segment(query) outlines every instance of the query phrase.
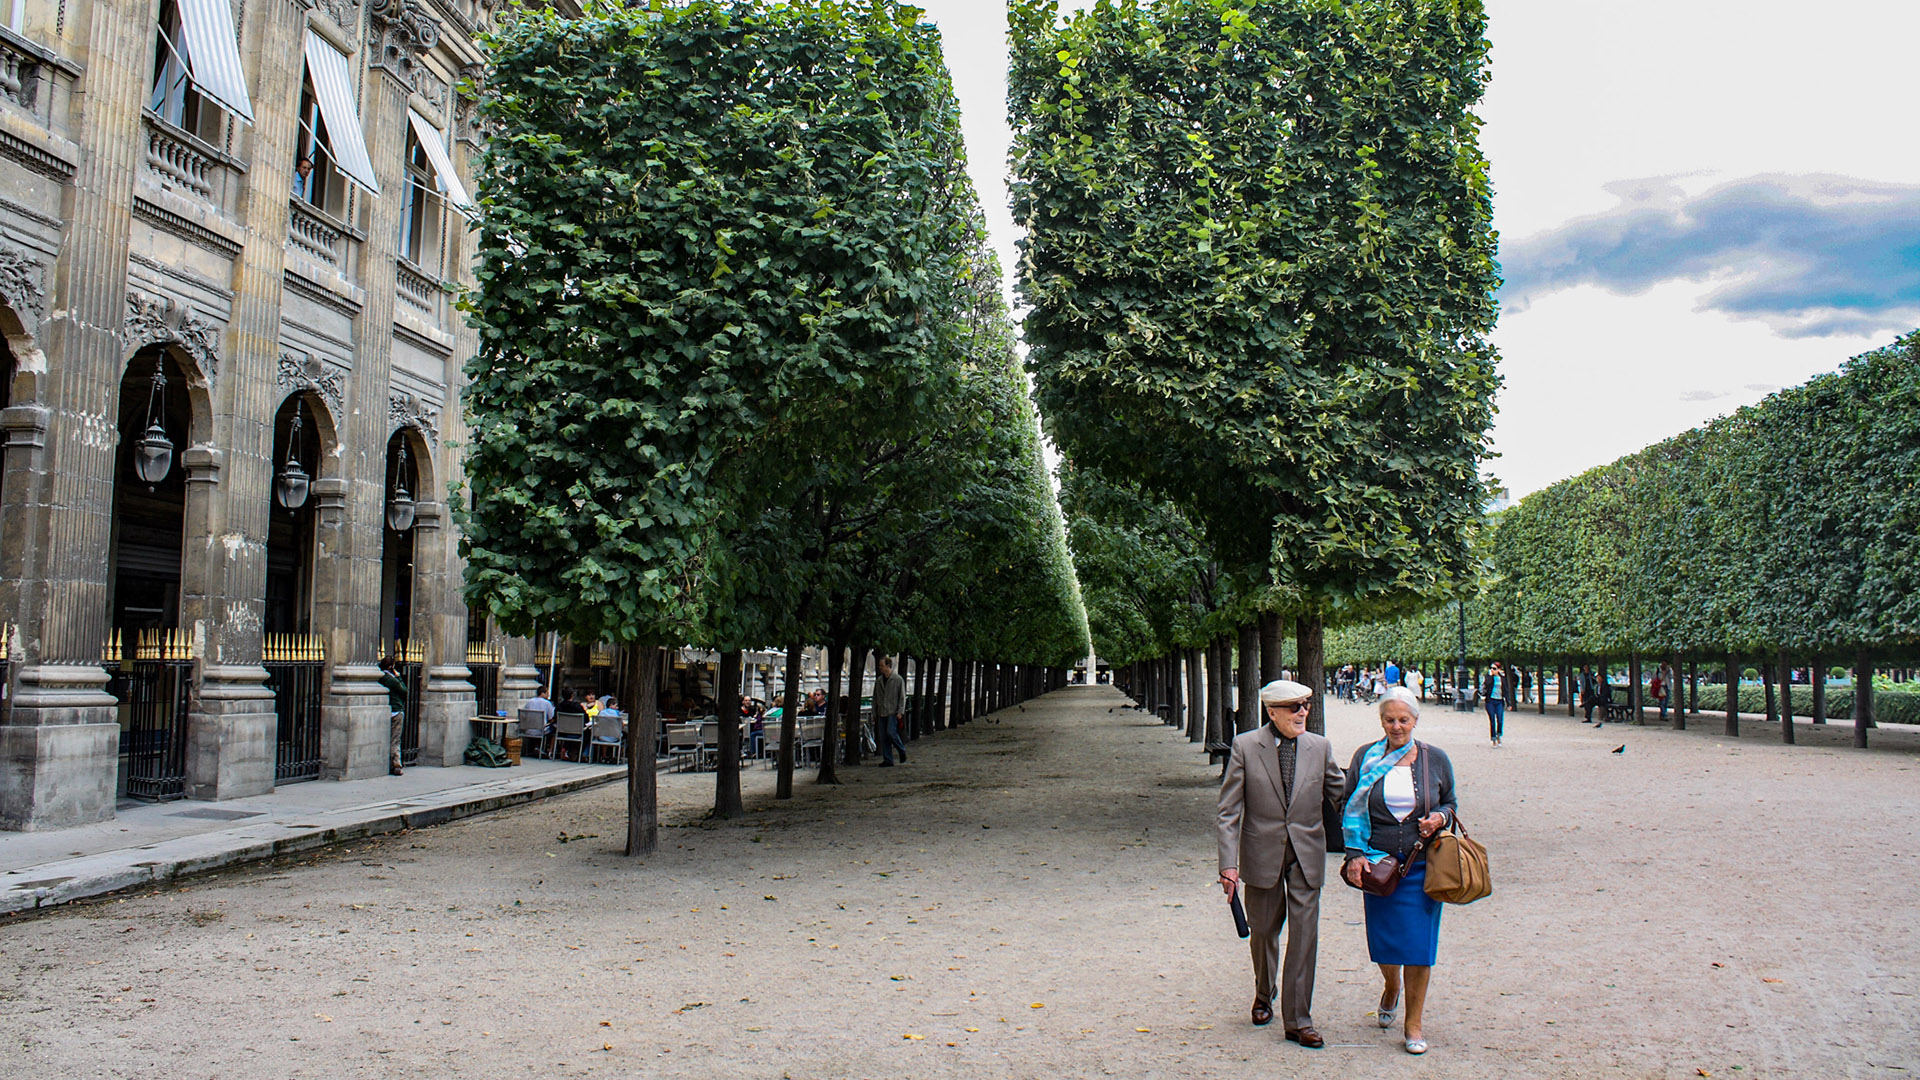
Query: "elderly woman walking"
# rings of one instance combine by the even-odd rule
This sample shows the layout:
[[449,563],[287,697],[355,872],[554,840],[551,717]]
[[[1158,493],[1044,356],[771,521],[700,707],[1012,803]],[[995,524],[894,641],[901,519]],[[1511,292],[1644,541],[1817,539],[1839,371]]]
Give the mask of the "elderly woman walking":
[[1405,990],[1404,1048],[1410,1054],[1424,1054],[1428,1048],[1423,1036],[1424,1007],[1437,951],[1441,917],[1441,904],[1424,893],[1425,860],[1414,855],[1415,843],[1449,825],[1456,813],[1454,772],[1446,753],[1412,738],[1420,713],[1420,701],[1402,686],[1388,690],[1378,705],[1384,738],[1356,750],[1347,774],[1351,787],[1342,821],[1346,860],[1342,877],[1357,889],[1371,866],[1391,854],[1407,872],[1387,896],[1370,892],[1363,898],[1370,959],[1379,965],[1384,985],[1378,1008],[1379,1027],[1390,1027]]

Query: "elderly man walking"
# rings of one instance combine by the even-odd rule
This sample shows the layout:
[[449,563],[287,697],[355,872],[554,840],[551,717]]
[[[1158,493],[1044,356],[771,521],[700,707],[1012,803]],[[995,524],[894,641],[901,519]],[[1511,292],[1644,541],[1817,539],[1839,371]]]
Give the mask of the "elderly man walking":
[[[1268,723],[1235,737],[1219,797],[1217,823],[1220,882],[1229,897],[1244,883],[1255,988],[1251,1020],[1257,1027],[1271,1022],[1277,992],[1286,1038],[1310,1049],[1325,1046],[1310,1017],[1317,953],[1320,893],[1326,875],[1325,806],[1344,797],[1346,779],[1327,738],[1305,731],[1313,696],[1309,686],[1281,679],[1263,687],[1259,695]],[[1279,933],[1288,926],[1284,968],[1280,966]]]
[[882,757],[881,767],[893,766],[893,755],[896,750],[902,765],[908,761],[900,731],[900,720],[904,710],[905,686],[903,678],[895,672],[892,661],[888,656],[877,657],[876,668],[879,677],[873,691],[873,713],[877,737]]

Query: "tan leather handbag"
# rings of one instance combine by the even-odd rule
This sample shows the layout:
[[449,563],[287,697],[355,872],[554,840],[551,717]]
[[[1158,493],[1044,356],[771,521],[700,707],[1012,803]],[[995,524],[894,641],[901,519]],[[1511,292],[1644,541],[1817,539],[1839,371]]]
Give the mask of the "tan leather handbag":
[[1467,834],[1456,813],[1448,831],[1437,833],[1426,841],[1426,865],[1424,891],[1435,900],[1455,904],[1467,904],[1490,894],[1492,890],[1487,850]]

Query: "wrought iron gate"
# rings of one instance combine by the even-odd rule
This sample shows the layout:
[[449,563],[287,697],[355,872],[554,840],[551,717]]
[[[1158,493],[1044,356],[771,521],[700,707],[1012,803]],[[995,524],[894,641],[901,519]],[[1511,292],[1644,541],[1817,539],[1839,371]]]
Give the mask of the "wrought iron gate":
[[400,641],[395,643],[391,654],[396,659],[396,674],[407,687],[406,708],[403,723],[401,743],[402,766],[411,767],[418,763],[420,750],[420,712],[424,681],[424,646],[416,642]]
[[324,646],[319,638],[311,635],[281,634],[266,636],[263,649],[263,662],[274,697],[277,720],[275,783],[289,783],[320,778],[322,771],[321,739],[325,670]]
[[500,667],[502,660],[500,647],[483,642],[469,642],[467,649],[467,664],[470,674],[470,680],[475,689],[475,715],[492,717],[498,715]]
[[113,630],[102,660],[110,675],[109,689],[128,711],[129,723],[123,734],[123,750],[127,756],[127,796],[140,799],[167,800],[184,797],[188,718],[191,709],[192,669],[191,640],[180,630],[145,629],[137,631],[131,657],[127,654],[121,630]]

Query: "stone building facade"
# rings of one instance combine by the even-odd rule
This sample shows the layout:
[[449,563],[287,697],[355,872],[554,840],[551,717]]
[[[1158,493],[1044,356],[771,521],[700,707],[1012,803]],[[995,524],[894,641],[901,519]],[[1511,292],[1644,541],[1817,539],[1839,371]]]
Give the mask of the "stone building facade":
[[493,16],[491,0],[0,0],[0,436],[0,634],[6,674],[0,705],[0,829],[53,828],[111,818],[119,798],[232,799],[301,779],[377,777],[387,770],[388,712],[375,661],[397,650],[415,687],[407,750],[421,765],[459,762],[477,701],[512,708],[536,681],[530,644],[495,640],[460,601],[461,563],[447,503],[459,486],[461,368],[476,344],[451,302],[472,255],[463,217],[480,132],[459,84],[479,71],[472,35]]

